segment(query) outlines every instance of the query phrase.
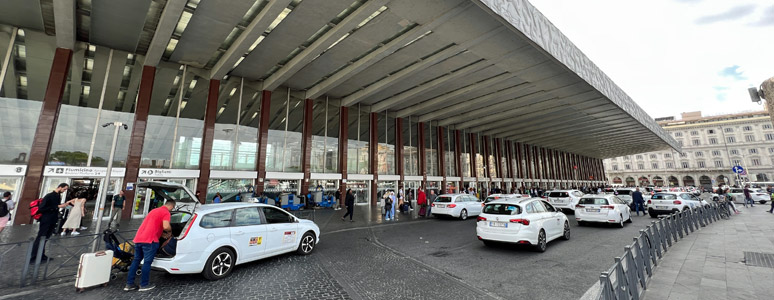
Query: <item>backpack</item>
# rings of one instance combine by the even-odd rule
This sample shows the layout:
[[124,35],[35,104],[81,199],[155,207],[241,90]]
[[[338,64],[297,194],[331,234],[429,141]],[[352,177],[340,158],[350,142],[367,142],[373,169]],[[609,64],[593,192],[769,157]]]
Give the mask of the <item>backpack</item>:
[[385,200],[385,204],[388,205],[392,205],[393,201],[391,197],[387,197]]
[[42,197],[31,202],[29,206],[30,210],[30,214],[33,219],[38,220],[41,218],[42,214],[39,209],[39,207],[43,200]]
[[8,216],[10,212],[9,211],[7,203],[10,199],[8,201],[0,201],[1,202],[2,202],[2,205],[0,205],[0,217],[4,217]]

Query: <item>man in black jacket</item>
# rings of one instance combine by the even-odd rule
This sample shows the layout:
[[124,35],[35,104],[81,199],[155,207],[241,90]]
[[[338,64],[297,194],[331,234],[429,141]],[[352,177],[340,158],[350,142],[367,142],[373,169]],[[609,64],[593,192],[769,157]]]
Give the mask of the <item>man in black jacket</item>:
[[[37,256],[39,243],[42,237],[49,238],[55,231],[59,213],[59,208],[63,208],[73,201],[71,200],[61,204],[61,194],[68,190],[69,186],[67,183],[61,183],[54,191],[45,195],[39,205],[38,211],[40,212],[41,216],[39,220],[39,230],[33,246],[30,263],[34,263]],[[43,244],[43,250],[41,258],[41,262],[45,262],[50,259],[45,255],[45,241]]]
[[348,189],[346,193],[346,198],[345,203],[347,211],[347,212],[341,219],[343,222],[347,216],[349,216],[350,222],[354,222],[352,218],[353,216],[354,205],[355,199],[353,194],[352,193],[351,189]]
[[639,186],[631,195],[637,216],[639,216],[640,210],[642,210],[644,216],[647,214],[644,208],[644,206],[645,202],[642,194],[640,191]]

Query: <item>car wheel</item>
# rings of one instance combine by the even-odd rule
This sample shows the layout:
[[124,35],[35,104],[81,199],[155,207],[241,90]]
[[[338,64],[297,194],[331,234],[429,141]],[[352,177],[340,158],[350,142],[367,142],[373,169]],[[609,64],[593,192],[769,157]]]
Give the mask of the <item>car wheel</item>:
[[717,201],[715,202],[719,201],[719,198],[718,197],[713,197],[713,201]]
[[316,241],[314,234],[311,232],[306,232],[302,237],[297,250],[297,253],[301,255],[308,255],[314,250]]
[[622,216],[623,215],[619,215],[620,220],[618,224],[616,225],[620,228],[624,228],[624,220]]
[[467,211],[468,210],[464,209],[460,212],[460,219],[462,220],[466,220],[468,216]]
[[649,213],[650,217],[653,218],[658,218],[658,215],[655,213]]
[[765,200],[760,200],[759,203],[762,204],[766,204],[767,201]]
[[536,251],[541,252],[545,252],[546,250],[546,244],[547,244],[545,231],[541,229],[538,235],[538,241],[536,247],[535,246]]
[[565,240],[570,240],[571,234],[570,229],[569,222],[565,222],[564,227],[563,236],[561,237]]
[[231,272],[235,264],[235,256],[232,250],[224,247],[222,247],[213,252],[207,261],[203,273],[204,277],[209,280],[218,280],[227,277]]

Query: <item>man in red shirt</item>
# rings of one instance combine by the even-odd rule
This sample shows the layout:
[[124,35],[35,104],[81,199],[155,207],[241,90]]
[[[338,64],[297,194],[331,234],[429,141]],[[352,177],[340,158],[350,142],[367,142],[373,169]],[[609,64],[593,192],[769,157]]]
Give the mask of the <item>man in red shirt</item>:
[[[129,291],[137,289],[144,291],[152,290],[156,286],[149,283],[150,277],[151,266],[159,246],[159,239],[163,232],[171,232],[170,217],[170,211],[174,209],[175,205],[175,201],[171,200],[167,200],[163,206],[152,210],[145,218],[138,230],[134,239],[135,247],[134,258],[130,267],[126,285],[123,291]],[[135,285],[135,275],[142,259],[143,262],[140,286]]]

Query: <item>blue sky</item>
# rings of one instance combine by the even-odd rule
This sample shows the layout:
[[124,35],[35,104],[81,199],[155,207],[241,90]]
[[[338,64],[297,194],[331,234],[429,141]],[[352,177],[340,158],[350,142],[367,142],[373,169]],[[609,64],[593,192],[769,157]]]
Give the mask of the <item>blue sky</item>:
[[774,0],[657,0],[645,1],[597,0],[528,0],[535,6],[579,48],[647,112],[653,117],[678,116],[681,112],[701,110],[705,115],[711,115],[763,109],[762,105],[751,102],[746,88],[759,85],[774,74]]

